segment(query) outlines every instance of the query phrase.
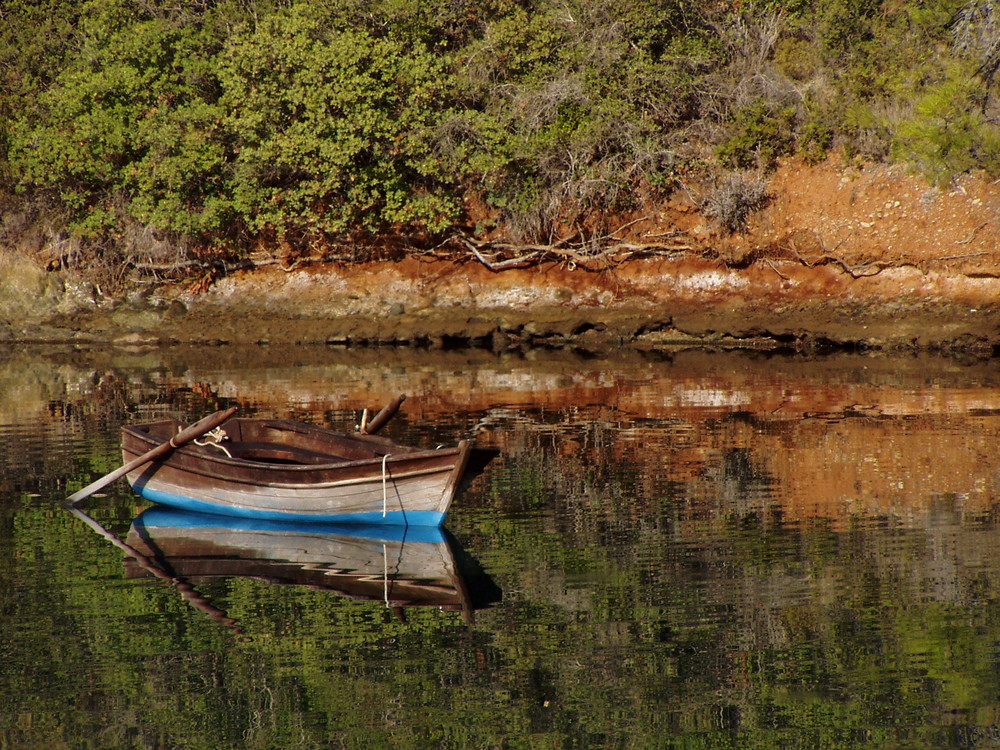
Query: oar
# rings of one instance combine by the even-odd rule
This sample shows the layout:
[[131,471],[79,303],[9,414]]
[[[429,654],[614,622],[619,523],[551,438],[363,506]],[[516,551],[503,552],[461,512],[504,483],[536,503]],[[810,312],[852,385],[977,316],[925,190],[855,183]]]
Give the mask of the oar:
[[232,407],[214,413],[191,425],[169,440],[92,483],[67,498],[66,502],[73,505],[137,468],[162,456],[210,431],[227,420],[237,411],[237,407]]
[[138,563],[140,568],[159,579],[173,584],[187,602],[193,607],[200,610],[216,621],[230,628],[240,636],[244,633],[236,625],[236,621],[216,606],[206,597],[201,595],[192,585],[182,578],[173,575],[158,562],[148,555],[143,554],[130,544],[124,542],[102,526],[101,522],[71,505],[66,505],[67,510]]
[[382,428],[396,413],[406,397],[405,394],[401,394],[391,401],[368,422],[361,425],[360,432],[366,434],[374,434]]
[[172,575],[170,571],[151,557],[140,553],[137,549],[118,538],[95,519],[71,504],[67,504],[68,510],[102,536],[135,560],[138,565],[155,577],[172,583],[184,599],[197,609],[205,613],[211,618],[232,629],[238,634],[242,634],[242,630],[237,625],[237,621],[229,617],[225,611],[211,604],[210,600],[201,594],[185,579]]

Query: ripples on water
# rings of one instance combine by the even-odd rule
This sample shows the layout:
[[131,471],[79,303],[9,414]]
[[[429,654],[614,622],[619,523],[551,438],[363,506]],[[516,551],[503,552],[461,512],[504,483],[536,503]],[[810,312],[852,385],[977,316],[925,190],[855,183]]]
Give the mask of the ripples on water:
[[[258,350],[247,355],[223,350],[134,355],[12,355],[0,369],[0,612],[0,696],[8,707],[0,744],[11,747],[474,747],[984,747],[996,742],[1000,706],[1000,532],[996,517],[1000,377],[993,363],[850,357],[807,360],[684,353],[670,359],[629,356],[603,361],[555,354],[520,360],[483,354]],[[471,617],[427,607],[401,608],[261,576],[173,582],[124,575],[123,553],[58,507],[58,499],[119,465],[119,425],[173,414],[191,419],[235,402],[245,414],[284,416],[345,429],[401,391],[410,397],[388,432],[400,441],[433,446],[467,433],[502,452],[455,505],[448,521],[455,553],[482,608]],[[88,512],[123,540],[143,506],[120,481],[86,503]]]

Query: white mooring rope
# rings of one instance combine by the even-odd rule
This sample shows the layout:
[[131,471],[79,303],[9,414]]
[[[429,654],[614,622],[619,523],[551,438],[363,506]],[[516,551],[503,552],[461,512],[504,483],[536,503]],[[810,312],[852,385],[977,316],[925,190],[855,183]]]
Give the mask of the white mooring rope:
[[382,462],[382,474],[383,496],[383,508],[382,515],[384,519],[387,514],[387,471],[386,462],[391,454],[384,454]]
[[217,448],[223,451],[228,457],[232,458],[232,455],[226,447],[221,444],[223,441],[228,439],[228,435],[221,426],[204,434],[204,440],[196,439],[192,441],[195,445],[202,446],[208,446]]

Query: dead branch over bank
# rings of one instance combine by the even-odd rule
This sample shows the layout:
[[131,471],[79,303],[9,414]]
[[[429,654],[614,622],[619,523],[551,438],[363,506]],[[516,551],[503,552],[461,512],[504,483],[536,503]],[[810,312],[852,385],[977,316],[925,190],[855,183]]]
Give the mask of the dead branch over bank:
[[[717,260],[728,268],[746,268],[758,262],[765,264],[781,277],[786,278],[775,266],[776,261],[792,263],[809,269],[832,264],[854,279],[876,275],[889,268],[913,267],[925,273],[927,269],[909,260],[881,260],[854,264],[828,250],[816,255],[805,255],[799,252],[793,239],[787,239],[752,251],[739,260],[727,259],[717,248],[694,241],[678,231],[665,235],[669,241],[645,242],[623,242],[613,234],[584,243],[567,238],[548,245],[518,244],[502,241],[479,240],[464,234],[456,235],[454,239],[463,245],[475,260],[494,272],[537,266],[545,262],[555,262],[589,271],[603,271],[612,269],[630,260],[651,257],[676,257],[690,254]],[[966,256],[944,256],[933,260],[942,262]],[[455,260],[454,256],[435,254],[439,257]]]

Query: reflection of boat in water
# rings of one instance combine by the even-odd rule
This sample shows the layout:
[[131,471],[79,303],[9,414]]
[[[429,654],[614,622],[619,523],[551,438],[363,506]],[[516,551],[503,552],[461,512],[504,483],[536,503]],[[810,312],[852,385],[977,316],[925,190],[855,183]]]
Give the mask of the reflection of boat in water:
[[230,577],[246,577],[276,584],[302,585],[357,599],[380,601],[400,614],[403,607],[435,606],[447,611],[461,611],[469,622],[474,610],[500,600],[500,590],[447,532],[437,527],[343,524],[292,523],[207,515],[154,506],[141,513],[132,523],[125,544],[137,554],[125,560],[126,577],[162,576],[163,572],[190,585]]

